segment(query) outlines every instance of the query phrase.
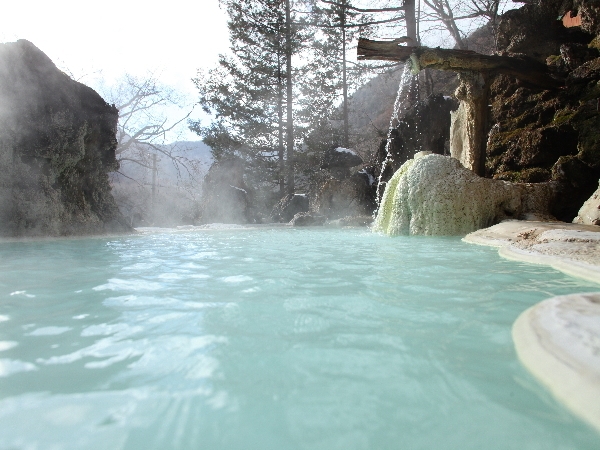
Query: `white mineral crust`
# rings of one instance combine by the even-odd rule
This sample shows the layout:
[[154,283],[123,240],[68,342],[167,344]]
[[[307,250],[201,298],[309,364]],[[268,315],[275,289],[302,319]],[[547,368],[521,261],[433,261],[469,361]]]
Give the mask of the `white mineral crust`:
[[561,401],[575,414],[579,416],[600,431],[600,292],[589,294],[575,294],[551,298],[535,305],[522,313],[514,324],[512,334],[518,356],[525,367]]

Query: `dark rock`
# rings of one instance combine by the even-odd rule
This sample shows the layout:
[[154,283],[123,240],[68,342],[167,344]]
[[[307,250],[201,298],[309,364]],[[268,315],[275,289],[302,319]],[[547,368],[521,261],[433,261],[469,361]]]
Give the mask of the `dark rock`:
[[340,179],[347,178],[350,174],[350,168],[357,166],[363,163],[363,159],[352,150],[336,146],[333,146],[324,152],[321,164],[321,168],[329,171],[335,178]]
[[497,44],[499,49],[510,54],[521,54],[545,63],[548,56],[553,55],[559,55],[560,47],[563,43],[589,43],[590,36],[579,28],[565,28],[557,18],[563,14],[564,7],[561,2],[543,1],[545,2],[527,4],[519,9],[507,11],[502,17],[498,25]]
[[324,216],[319,215],[315,215],[305,212],[295,214],[293,218],[289,223],[293,226],[297,227],[310,226],[321,226],[325,223],[326,219]]
[[560,46],[560,54],[566,69],[571,71],[574,70],[585,63],[585,62],[600,56],[598,50],[594,48],[591,48],[584,44],[572,43],[567,43]]
[[560,188],[557,194],[556,199],[551,212],[556,217],[566,221],[572,220],[577,214],[582,204],[590,197],[597,187],[598,179],[598,172],[585,163],[577,156],[560,157],[552,168],[552,178],[560,182]]
[[309,200],[307,195],[303,194],[288,194],[279,201],[272,210],[271,217],[274,222],[289,222],[297,213],[307,213],[309,210]]
[[381,177],[382,182],[387,182],[399,167],[408,160],[413,158],[414,154],[420,151],[430,151],[441,155],[449,153],[450,125],[450,112],[458,109],[458,103],[456,99],[438,94],[417,103],[400,117],[397,128],[392,129],[390,151],[391,161],[384,165],[387,157],[386,146],[387,140],[382,140],[376,156],[375,170],[373,174],[376,178]]
[[[533,49],[546,58],[550,68],[556,73],[564,75],[566,82],[565,88],[557,90],[543,90],[523,86],[515,80],[505,76],[497,76],[492,83],[490,95],[491,105],[491,121],[496,124],[490,130],[487,147],[486,176],[516,182],[557,182],[557,193],[551,213],[561,220],[572,221],[582,203],[593,193],[600,174],[600,114],[598,110],[600,94],[600,60],[597,47],[585,45],[593,38],[580,30],[576,32],[565,29],[552,31],[553,24],[536,36],[537,31],[526,31],[525,27],[535,8],[548,9],[538,17],[540,27],[544,20],[551,20],[552,15],[566,6],[554,6],[557,10],[549,15],[550,4],[529,5],[507,15],[515,20],[520,15],[519,23],[523,24],[521,45],[525,48],[531,43],[530,56]],[[544,44],[539,39],[548,33],[552,34],[551,42]],[[543,55],[544,51],[557,53]]]
[[[530,168],[550,169],[559,157],[577,153],[578,134],[573,127],[567,124],[563,124],[556,126],[549,126],[538,128],[533,127],[507,131],[503,133],[492,130],[488,142],[488,154],[502,156],[493,160],[497,166],[495,178],[504,179],[498,174],[507,171],[512,171]],[[524,178],[516,181],[532,182],[549,181],[546,179],[529,180]]]
[[581,30],[594,35],[600,35],[600,6],[597,1],[591,0],[573,0],[571,10],[577,11],[581,16],[582,21]]
[[240,158],[234,157],[220,159],[212,165],[204,179],[203,191],[201,205],[203,223],[225,223],[244,224],[250,222],[249,213],[250,196],[244,181],[244,163]]
[[374,210],[376,206],[375,198],[376,190],[376,179],[373,174],[373,167],[368,167],[360,171],[343,180],[339,180],[333,177],[322,179],[315,189],[311,196],[311,210],[330,219],[330,220],[348,216],[353,216],[370,215]]
[[0,178],[0,234],[14,236],[90,234],[129,231],[111,194],[108,173],[119,169],[115,154],[118,111],[114,106],[109,105],[92,89],[73,80],[59,70],[43,52],[25,39],[0,45]]

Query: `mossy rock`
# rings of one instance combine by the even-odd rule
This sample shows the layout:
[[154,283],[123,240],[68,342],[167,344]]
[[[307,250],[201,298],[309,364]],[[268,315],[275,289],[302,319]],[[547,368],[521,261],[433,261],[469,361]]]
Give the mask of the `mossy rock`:
[[489,137],[487,148],[487,155],[490,157],[501,155],[507,151],[518,142],[519,137],[528,130],[521,128],[503,132],[492,132]]
[[588,45],[589,48],[594,48],[600,50],[600,36],[596,36]]
[[567,108],[559,110],[555,114],[553,120],[553,125],[558,126],[570,123],[573,118],[574,117],[576,112],[568,108]]
[[567,81],[568,84],[579,82],[583,80],[597,80],[600,76],[600,57],[598,57],[586,62],[578,67],[569,74]]
[[539,183],[549,181],[551,178],[551,170],[535,167],[533,168],[528,168],[521,171],[507,171],[496,174],[493,178],[495,179],[519,183]]
[[600,169],[600,114],[596,111],[591,110],[580,111],[573,121],[574,126],[579,134],[578,144],[579,156],[581,160],[591,167]]
[[589,182],[594,185],[597,184],[597,178],[596,171],[582,160],[577,155],[561,156],[552,167],[552,179],[556,181],[565,181],[576,185],[582,183],[586,184]]
[[[526,168],[535,168],[550,169],[560,156],[577,154],[578,135],[576,130],[569,124],[563,124],[559,126],[548,126],[541,128],[527,128],[499,133],[492,133],[489,139],[487,152],[488,156],[502,156],[497,161],[504,165],[508,171],[520,171]],[[495,173],[504,172],[497,165]]]

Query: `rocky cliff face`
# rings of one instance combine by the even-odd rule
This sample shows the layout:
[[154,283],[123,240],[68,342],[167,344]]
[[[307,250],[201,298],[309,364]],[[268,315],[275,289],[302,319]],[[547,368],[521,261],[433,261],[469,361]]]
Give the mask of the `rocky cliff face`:
[[[486,176],[502,180],[525,182],[558,181],[562,187],[551,212],[560,220],[571,221],[585,200],[594,192],[600,177],[600,39],[597,34],[600,30],[598,7],[591,1],[565,2],[546,1],[530,4],[506,14],[500,24],[499,43],[505,52],[519,52],[546,62],[557,78],[565,79],[565,89],[545,90],[530,87],[504,76],[498,76],[491,85],[491,128],[487,145],[486,164]],[[579,11],[582,17],[582,27],[566,28],[557,18],[563,16],[568,10]]]
[[127,231],[111,194],[108,173],[119,168],[115,157],[116,141],[115,137],[118,113],[115,107],[107,104],[94,90],[73,80],[59,70],[45,54],[28,41],[20,40],[13,43],[0,44],[0,235],[9,236],[62,235],[89,234]]

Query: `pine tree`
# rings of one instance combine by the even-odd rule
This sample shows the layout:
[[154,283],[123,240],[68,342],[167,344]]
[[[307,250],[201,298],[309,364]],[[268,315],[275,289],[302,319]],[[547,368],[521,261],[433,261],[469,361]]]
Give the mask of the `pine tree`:
[[[215,160],[234,155],[244,159],[253,182],[260,189],[272,190],[275,185],[279,185],[279,195],[294,188],[293,151],[294,144],[292,111],[294,91],[291,59],[300,49],[301,35],[290,9],[286,12],[288,0],[225,0],[229,21],[231,56],[221,55],[218,67],[208,72],[206,77],[198,76],[195,80],[199,93],[199,102],[205,111],[214,115],[215,119],[207,128],[196,122],[191,126],[212,149]],[[286,171],[288,176],[287,184],[285,180]]]
[[327,3],[316,0],[311,3],[315,14],[312,25],[315,30],[311,44],[310,59],[303,76],[301,105],[302,109],[300,114],[305,128],[304,133],[306,145],[312,150],[322,149],[333,144],[349,147],[351,143],[349,124],[349,92],[358,86],[368,69],[365,65],[357,65],[349,62],[349,43],[358,36],[359,29],[358,14],[352,11],[349,0]]

